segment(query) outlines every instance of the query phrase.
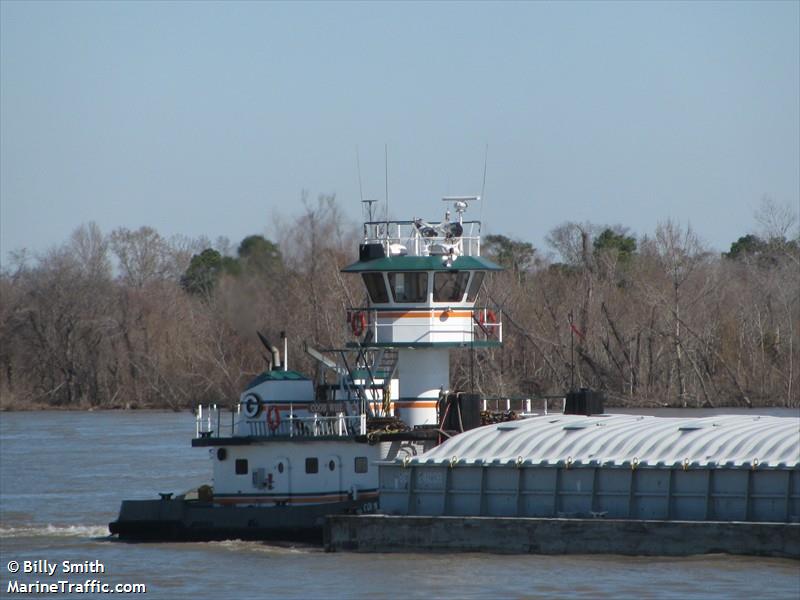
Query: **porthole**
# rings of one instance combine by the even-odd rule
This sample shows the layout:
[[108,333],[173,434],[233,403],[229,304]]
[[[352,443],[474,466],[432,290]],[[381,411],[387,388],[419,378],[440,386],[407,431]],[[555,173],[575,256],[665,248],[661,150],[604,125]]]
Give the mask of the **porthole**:
[[218,460],[222,461],[226,460],[227,456],[227,452],[226,448],[219,448],[217,451],[216,455]]
[[283,473],[284,471],[284,466],[282,462],[280,463],[278,463],[277,469],[279,473]]
[[334,471],[335,469],[335,462],[334,460],[330,460],[328,466],[330,471]]

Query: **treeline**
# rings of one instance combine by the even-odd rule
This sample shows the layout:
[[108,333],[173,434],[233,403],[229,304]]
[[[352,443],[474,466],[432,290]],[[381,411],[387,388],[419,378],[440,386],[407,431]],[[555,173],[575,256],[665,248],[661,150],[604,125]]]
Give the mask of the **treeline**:
[[[344,218],[332,196],[304,202],[301,215],[274,225],[275,240],[250,235],[234,247],[226,240],[165,238],[152,228],[120,229],[104,235],[94,223],[79,227],[68,241],[36,257],[16,253],[0,273],[0,405],[4,408],[47,407],[153,407],[178,409],[202,403],[230,403],[269,359],[254,332],[261,331],[276,345],[283,330],[289,338],[289,367],[313,375],[316,367],[301,349],[304,341],[318,348],[340,347],[353,339],[345,321],[345,309],[366,303],[361,280],[338,271],[356,258],[359,227]],[[567,223],[553,230],[547,240],[554,254],[546,255],[528,243],[499,235],[485,236],[483,251],[507,269],[489,278],[478,304],[493,304],[503,311],[503,348],[453,352],[453,387],[478,390],[489,397],[562,394],[571,384],[604,390],[615,404],[693,406],[800,405],[800,248],[792,214],[768,202],[762,209],[761,232],[742,236],[722,255],[709,252],[691,229],[666,221],[651,236],[636,237],[622,227]]]

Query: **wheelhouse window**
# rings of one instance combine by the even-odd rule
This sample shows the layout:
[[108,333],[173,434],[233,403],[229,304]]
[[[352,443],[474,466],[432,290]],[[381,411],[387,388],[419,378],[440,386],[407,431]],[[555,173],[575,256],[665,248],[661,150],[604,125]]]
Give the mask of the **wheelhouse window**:
[[238,475],[246,475],[249,469],[248,464],[248,459],[236,459],[235,464],[235,473]]
[[368,464],[367,457],[355,457],[354,462],[354,467],[355,473],[366,473],[368,470]]
[[438,272],[434,274],[434,283],[433,296],[434,302],[460,302],[464,296],[469,278],[469,272]]
[[410,302],[424,302],[427,300],[428,288],[428,276],[427,272],[392,272],[388,274],[389,283],[394,301],[399,303]]
[[370,298],[373,303],[387,303],[389,300],[384,279],[382,273],[363,273],[362,276]]
[[312,474],[314,473],[318,473],[319,467],[317,458],[306,458],[305,463],[305,469],[306,473]]
[[481,271],[473,273],[472,279],[469,286],[467,297],[467,302],[475,302],[475,301],[480,290],[485,276],[485,272]]

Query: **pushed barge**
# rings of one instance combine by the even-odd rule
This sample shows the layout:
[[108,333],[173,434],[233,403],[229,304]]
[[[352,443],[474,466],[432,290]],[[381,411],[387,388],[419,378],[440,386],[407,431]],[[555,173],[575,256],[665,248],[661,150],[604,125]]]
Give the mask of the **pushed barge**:
[[556,414],[478,428],[457,437],[420,456],[383,462],[380,469],[381,509],[388,514],[554,518],[594,518],[681,521],[800,522],[800,418],[739,415],[672,418],[615,414],[585,416]]
[[478,399],[449,389],[450,348],[498,346],[502,343],[502,311],[475,305],[486,273],[501,268],[480,256],[480,222],[462,218],[474,197],[444,198],[455,212],[453,220],[448,209],[443,221],[375,221],[368,213],[359,250],[359,260],[342,271],[361,275],[367,295],[365,306],[350,308],[343,323],[355,338],[346,348],[319,351],[306,346],[306,351],[319,362],[321,378],[315,382],[297,372],[287,370],[285,353],[282,367],[279,351],[258,334],[272,353],[272,368],[253,379],[232,409],[199,407],[194,447],[208,450],[212,464],[212,482],[184,495],[161,494],[160,500],[124,500],[117,520],[109,524],[110,531],[125,540],[297,539],[320,538],[325,515],[371,513],[378,508],[378,461],[421,454],[445,437],[470,427],[465,411],[478,416]]
[[367,552],[406,552],[413,551],[563,554],[684,555],[718,553],[800,558],[800,418],[724,414],[705,418],[667,418],[624,415],[548,415],[472,429],[419,456],[380,463],[380,494],[382,515],[334,516],[326,521],[325,549]]

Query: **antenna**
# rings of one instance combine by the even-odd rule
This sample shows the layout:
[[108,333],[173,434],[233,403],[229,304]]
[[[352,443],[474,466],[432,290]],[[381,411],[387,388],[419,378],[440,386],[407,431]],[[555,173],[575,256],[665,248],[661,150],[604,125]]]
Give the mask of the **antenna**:
[[389,204],[388,181],[388,142],[385,146],[385,198],[386,206],[385,215],[385,219],[387,223],[387,235],[388,233],[388,224]]
[[[487,168],[488,156],[488,141],[485,146],[485,150],[484,165],[482,186],[481,191],[480,198],[483,199],[485,198],[485,188]],[[482,218],[483,202],[480,208],[479,219],[482,223]]]
[[360,162],[358,146],[356,146],[356,151],[357,167],[359,187],[360,196],[361,202],[364,202],[364,199],[362,185],[362,180],[360,166]]
[[574,334],[573,313],[571,309],[568,314],[568,320],[570,327],[570,391],[575,391],[574,382],[575,369],[574,346]]

